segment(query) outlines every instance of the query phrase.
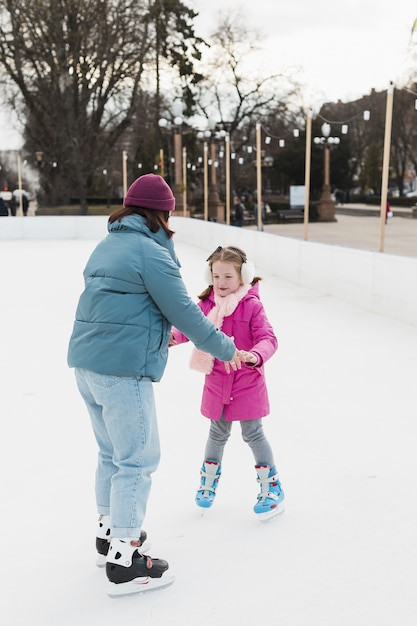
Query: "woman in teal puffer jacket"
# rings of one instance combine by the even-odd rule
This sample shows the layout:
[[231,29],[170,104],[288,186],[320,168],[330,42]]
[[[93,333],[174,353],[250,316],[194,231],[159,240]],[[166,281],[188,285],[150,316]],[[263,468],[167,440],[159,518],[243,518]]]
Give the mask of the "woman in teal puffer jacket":
[[170,188],[160,176],[148,174],[137,179],[128,189],[123,206],[109,217],[108,236],[99,243],[91,255],[84,271],[85,288],[80,297],[68,352],[68,365],[75,368],[77,385],[87,407],[99,449],[96,477],[96,497],[99,521],[96,545],[99,555],[98,565],[105,565],[109,583],[108,595],[123,595],[170,584],[174,579],[166,574],[168,562],[143,556],[141,546],[147,537],[142,527],[151,485],[151,475],[157,468],[160,456],[159,439],[152,383],[160,380],[166,366],[171,324],[187,335],[198,348],[225,362],[226,370],[240,368],[242,354],[236,350],[233,340],[217,329],[203,314],[189,296],[180,274],[180,264],[176,256],[168,223],[170,213],[175,207],[175,200]]

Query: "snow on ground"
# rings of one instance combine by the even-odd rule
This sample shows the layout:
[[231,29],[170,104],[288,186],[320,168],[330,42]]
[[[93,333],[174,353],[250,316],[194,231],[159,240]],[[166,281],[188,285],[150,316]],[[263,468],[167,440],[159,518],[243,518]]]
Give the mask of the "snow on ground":
[[[417,607],[417,562],[416,433],[415,385],[417,364],[417,327],[379,316],[263,273],[262,297],[280,341],[279,352],[266,367],[273,413],[264,420],[286,493],[286,513],[269,523],[260,523],[251,511],[258,492],[252,458],[236,424],[226,450],[216,505],[202,517],[193,501],[209,423],[199,413],[202,377],[188,368],[190,345],[172,348],[164,380],[155,386],[162,444],[162,462],[155,476],[145,527],[153,544],[150,554],[167,559],[177,581],[169,588],[142,595],[116,599],[107,598],[105,572],[95,567],[95,535],[94,476],[96,449],[86,413],[65,358],[77,300],[82,288],[82,268],[96,242],[79,240],[45,241],[1,241],[0,398],[2,517],[0,620],[5,626],[83,626],[127,624],[146,626],[226,626],[273,622],[282,626],[415,626]],[[183,244],[176,246],[183,265],[183,275],[193,298],[204,286],[200,275],[207,252]]]

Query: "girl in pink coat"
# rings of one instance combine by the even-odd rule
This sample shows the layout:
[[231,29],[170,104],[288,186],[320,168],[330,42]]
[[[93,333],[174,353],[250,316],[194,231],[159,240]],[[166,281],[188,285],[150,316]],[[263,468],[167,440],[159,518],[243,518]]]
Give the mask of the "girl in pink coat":
[[[240,421],[243,440],[249,445],[253,453],[260,490],[254,510],[259,519],[268,519],[282,512],[284,495],[278,476],[272,450],[263,430],[262,418],[269,414],[270,408],[264,372],[264,364],[277,350],[278,342],[260,299],[258,282],[260,277],[255,276],[254,267],[242,249],[230,246],[224,248],[220,246],[208,257],[205,277],[209,286],[199,297],[199,305],[205,315],[226,334],[234,338],[235,344],[242,353],[244,361],[241,368],[227,373],[222,362],[194,348],[190,366],[205,374],[205,381],[200,412],[211,421],[205,451],[205,458],[202,465],[200,485],[196,495],[196,504],[204,509],[212,506],[221,473],[221,465],[225,445],[231,433],[233,421]],[[171,335],[171,346],[188,341],[187,337],[173,327]]]

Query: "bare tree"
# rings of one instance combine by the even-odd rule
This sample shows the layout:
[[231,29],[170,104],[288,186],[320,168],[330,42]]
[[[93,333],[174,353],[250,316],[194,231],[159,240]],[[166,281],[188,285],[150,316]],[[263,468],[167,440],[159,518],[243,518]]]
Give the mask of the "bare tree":
[[276,126],[277,120],[283,123],[298,116],[300,109],[300,87],[297,81],[297,75],[284,72],[272,75],[262,68],[258,55],[262,49],[259,43],[263,38],[252,26],[248,27],[244,13],[233,11],[227,11],[220,14],[217,27],[208,40],[209,48],[203,51],[202,62],[205,77],[197,85],[198,90],[197,109],[210,131],[228,130],[230,137],[230,144],[233,155],[238,158],[232,158],[231,167],[232,184],[237,188],[245,182],[244,186],[253,186],[255,173],[254,162],[256,152],[247,152],[255,143],[255,123],[262,121],[268,129]]
[[[144,0],[0,0],[0,66],[8,88],[9,100],[19,107],[24,123],[24,134],[28,151],[38,154],[46,180],[55,177],[52,187],[60,195],[53,200],[74,197],[79,197],[83,212],[87,212],[87,198],[95,169],[129,126],[134,116],[138,114],[137,107],[142,90],[151,88],[156,56],[163,55],[170,57],[171,64],[178,64],[177,51],[183,39],[192,37],[193,32],[188,20],[195,15],[179,1],[169,3],[160,1]],[[171,9],[180,17],[172,22],[168,20],[165,26],[166,43],[158,49],[156,43],[155,6],[167,12]],[[177,29],[179,24],[185,28],[184,34]]]
[[257,64],[250,61],[260,49],[258,32],[248,28],[242,15],[230,12],[221,16],[219,24],[210,39],[210,50],[203,55],[205,79],[199,83],[199,98],[198,102],[201,113],[210,121],[213,117],[218,124],[228,127],[232,135],[236,129],[246,126],[246,134],[252,130],[257,120],[268,115],[271,110],[287,115],[299,92],[299,87],[292,78],[284,74],[271,75],[263,73]]

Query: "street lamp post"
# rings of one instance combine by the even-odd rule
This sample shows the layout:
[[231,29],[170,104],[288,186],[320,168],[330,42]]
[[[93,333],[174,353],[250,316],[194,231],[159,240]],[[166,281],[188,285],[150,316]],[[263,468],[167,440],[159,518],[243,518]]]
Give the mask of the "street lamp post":
[[308,240],[309,207],[310,199],[310,189],[311,167],[311,140],[312,122],[313,114],[312,110],[309,110],[306,121],[306,138],[305,161],[305,189],[304,212],[304,240]]
[[323,147],[324,151],[324,179],[321,196],[318,205],[318,211],[319,221],[333,222],[337,221],[335,215],[336,202],[332,199],[330,189],[330,146],[340,144],[340,137],[330,137],[331,127],[327,122],[321,126],[322,136],[314,138],[314,143]]
[[217,147],[214,137],[210,143],[210,158],[211,164],[210,173],[209,196],[208,202],[209,206],[209,214],[215,221],[224,222],[224,205],[220,200],[217,178],[217,170],[218,166],[217,159]]
[[224,134],[214,133],[207,129],[204,131],[200,131],[196,134],[199,139],[204,140],[203,151],[204,177],[204,211],[205,219],[221,222],[225,222],[224,205],[220,200],[217,177],[217,171],[218,165],[216,139],[224,138]]
[[213,122],[211,124],[212,131],[206,131],[206,134],[209,138],[209,150],[210,180],[208,198],[208,206],[210,218],[215,221],[225,223],[225,204],[220,200],[218,174],[220,157],[224,159],[224,148],[219,146],[224,142],[226,135],[225,129],[217,130],[218,125]]

